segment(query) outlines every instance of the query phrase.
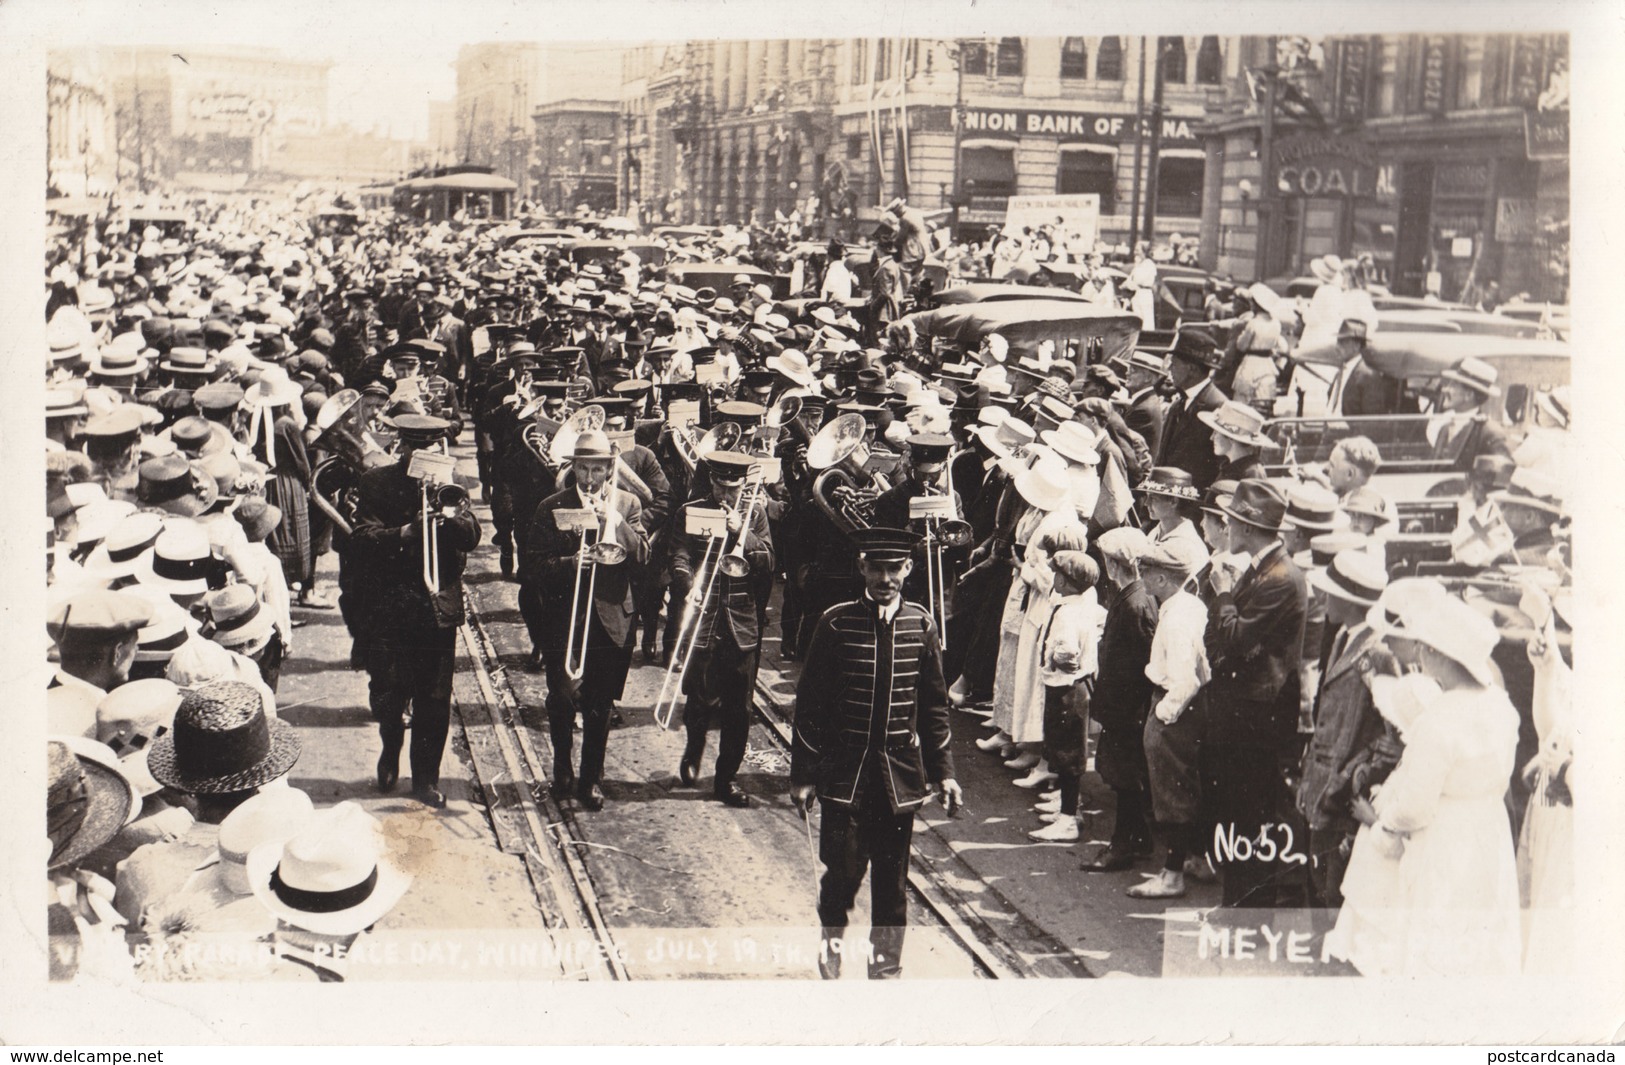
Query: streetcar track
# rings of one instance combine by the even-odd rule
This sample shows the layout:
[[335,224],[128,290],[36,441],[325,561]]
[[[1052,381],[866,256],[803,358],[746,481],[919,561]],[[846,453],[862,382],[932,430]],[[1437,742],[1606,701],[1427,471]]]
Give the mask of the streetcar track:
[[[1040,976],[1000,934],[940,872],[934,868],[916,850],[911,853],[908,886],[916,901],[935,918],[973,959],[979,976],[996,979],[1032,978]],[[759,678],[752,708],[771,736],[788,755],[791,745],[790,727],[777,713],[774,692]]]
[[512,780],[519,784],[516,801],[536,852],[542,859],[549,885],[536,884],[539,900],[547,910],[544,893],[559,895],[554,888],[561,880],[568,882],[572,893],[573,906],[560,907],[566,926],[575,932],[592,935],[601,949],[596,952],[602,965],[583,970],[588,979],[628,980],[629,976],[588,871],[575,846],[587,843],[569,812],[555,805],[548,789],[548,780],[522,717],[521,704],[500,662],[472,595],[465,591],[465,623],[460,630],[475,668],[476,681],[490,711],[494,734]]

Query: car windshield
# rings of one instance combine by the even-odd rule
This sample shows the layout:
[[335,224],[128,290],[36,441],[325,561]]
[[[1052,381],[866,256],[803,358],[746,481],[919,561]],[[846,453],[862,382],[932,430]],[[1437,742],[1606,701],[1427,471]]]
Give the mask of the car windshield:
[[1382,469],[1388,472],[1443,470],[1453,468],[1461,454],[1471,443],[1472,433],[1449,434],[1443,446],[1438,443],[1440,423],[1430,414],[1395,414],[1357,417],[1288,418],[1274,420],[1265,427],[1265,434],[1277,443],[1278,452],[1273,456],[1266,456],[1268,464],[1289,468],[1326,462],[1338,441],[1351,436],[1364,436],[1375,444],[1382,458]]

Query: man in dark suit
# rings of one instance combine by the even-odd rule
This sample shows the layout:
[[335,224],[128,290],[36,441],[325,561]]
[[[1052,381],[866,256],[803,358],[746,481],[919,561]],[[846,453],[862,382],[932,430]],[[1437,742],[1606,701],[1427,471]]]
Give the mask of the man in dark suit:
[[[549,727],[554,752],[553,795],[560,800],[570,792],[573,781],[578,799],[589,810],[601,809],[605,798],[599,787],[613,705],[622,694],[631,656],[631,569],[647,561],[648,544],[638,499],[612,485],[615,452],[604,432],[592,430],[579,434],[570,459],[576,483],[548,497],[537,506],[521,545],[519,575],[522,585],[529,585],[540,599]],[[589,510],[597,529],[573,531],[560,512]],[[578,711],[584,720],[579,775],[572,768],[573,728]],[[589,545],[590,568],[580,567],[579,552],[583,534]],[[574,631],[577,671],[566,658]]]
[[874,527],[852,532],[865,589],[862,598],[830,607],[815,627],[798,686],[791,763],[792,801],[805,817],[815,794],[822,804],[820,858],[825,867],[817,907],[824,934],[819,970],[826,979],[839,977],[842,937],[860,884],[872,864],[869,977],[898,978],[907,918],[906,887],[914,814],[938,788],[951,816],[964,801],[955,777],[946,691],[937,632],[926,609],[903,600],[901,593],[920,535],[907,531]]
[[1091,716],[1102,726],[1097,742],[1096,769],[1116,795],[1115,819],[1108,846],[1080,867],[1088,871],[1107,872],[1131,868],[1139,857],[1151,854],[1149,774],[1143,739],[1145,720],[1152,704],[1153,686],[1146,673],[1158,619],[1158,603],[1139,578],[1139,558],[1150,545],[1144,532],[1125,526],[1104,532],[1097,540],[1111,588],[1104,601],[1107,613],[1098,647],[1099,670],[1091,699]]
[[[717,718],[721,734],[713,784],[714,797],[732,807],[750,807],[750,797],[733,782],[747,748],[750,714],[760,653],[760,623],[752,585],[774,569],[773,548],[767,517],[760,499],[743,514],[741,500],[754,459],[738,452],[716,452],[705,459],[711,497],[684,506],[672,543],[672,569],[697,596],[706,592],[704,585],[695,585],[694,570],[705,556],[710,538],[687,533],[687,516],[696,509],[720,508],[726,511],[726,540],[711,551],[714,577],[701,576],[710,586],[708,598],[687,608],[695,613],[689,625],[698,625],[694,655],[683,678],[687,740],[678,771],[683,784],[694,784],[703,757],[709,720]],[[743,552],[744,572],[731,574],[724,558],[737,547]]]
[[1163,431],[1165,405],[1159,391],[1162,384],[1169,376],[1162,358],[1149,352],[1135,351],[1131,357],[1127,371],[1126,386],[1130,394],[1129,405],[1122,415],[1125,424],[1142,437],[1151,455],[1157,455]]
[[386,792],[395,786],[405,727],[403,715],[409,703],[412,711],[411,771],[414,796],[429,806],[441,807],[446,801],[438,789],[440,765],[448,729],[456,634],[464,619],[462,577],[467,553],[478,545],[482,531],[464,496],[456,506],[436,509],[438,557],[434,561],[438,592],[430,591],[424,577],[423,484],[409,474],[412,457],[419,450],[436,448],[451,428],[444,419],[408,414],[394,419],[402,453],[398,462],[366,472],[359,481],[356,527],[348,549],[366,560],[362,576],[368,588],[359,598],[364,616],[357,619],[357,630],[365,634],[363,662],[368,673],[371,714],[379,726],[384,749],[377,766],[378,786]]
[[1218,566],[1208,576],[1214,594],[1205,641],[1212,679],[1204,689],[1208,717],[1201,751],[1204,785],[1220,830],[1228,837],[1254,841],[1251,860],[1224,861],[1224,854],[1212,855],[1222,863],[1223,906],[1276,906],[1282,877],[1297,870],[1292,864],[1263,861],[1256,848],[1267,823],[1274,824],[1286,800],[1283,767],[1296,764],[1299,668],[1307,606],[1306,578],[1286,553],[1279,536],[1287,508],[1285,498],[1265,480],[1243,480],[1224,507],[1230,550],[1252,560],[1240,574]]
[[1215,479],[1219,460],[1211,445],[1211,429],[1198,418],[1199,413],[1217,409],[1228,397],[1213,383],[1212,376],[1222,356],[1209,334],[1196,330],[1181,330],[1171,352],[1170,375],[1177,394],[1165,413],[1154,465],[1176,467],[1190,473],[1196,486],[1203,489]]

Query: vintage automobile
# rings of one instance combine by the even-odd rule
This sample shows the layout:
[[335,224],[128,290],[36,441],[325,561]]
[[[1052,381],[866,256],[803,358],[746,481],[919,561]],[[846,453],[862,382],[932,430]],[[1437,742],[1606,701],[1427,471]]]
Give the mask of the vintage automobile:
[[531,248],[538,248],[549,250],[566,246],[582,240],[584,236],[577,230],[558,228],[526,228],[507,234],[501,238],[500,243],[504,249]]
[[[961,352],[974,353],[989,334],[998,333],[1010,344],[1007,364],[1014,368],[1021,358],[1034,358],[1042,341],[1053,341],[1055,358],[1069,360],[1078,368],[1132,353],[1140,333],[1140,319],[1124,311],[1081,301],[1028,299],[950,305],[905,316],[894,326],[913,336],[918,344],[948,345]],[[1018,395],[1036,384],[1029,375],[1012,373],[1011,382]]]
[[668,256],[666,250],[661,244],[645,240],[580,240],[568,246],[568,256],[577,266],[595,262],[606,267],[611,266],[623,252],[630,251],[636,254],[644,267],[658,267],[664,265]]
[[751,285],[766,284],[772,289],[775,300],[790,296],[791,278],[787,275],[778,275],[750,264],[735,264],[683,262],[667,264],[663,272],[667,281],[694,289],[710,287],[720,295],[726,295],[731,288],[734,276],[745,275],[750,279]]
[[[1565,341],[1443,333],[1405,333],[1380,331],[1373,336],[1365,356],[1335,369],[1328,412],[1312,417],[1278,417],[1268,423],[1264,431],[1280,448],[1264,458],[1270,475],[1290,475],[1296,467],[1325,461],[1338,439],[1362,434],[1374,442],[1382,456],[1376,487],[1402,507],[1409,502],[1459,496],[1464,492],[1476,435],[1461,433],[1441,455],[1430,440],[1429,429],[1443,373],[1465,357],[1477,357],[1496,369],[1500,396],[1487,408],[1491,417],[1518,436],[1530,422],[1538,394],[1570,383],[1570,350]],[[1344,414],[1345,389],[1362,367],[1374,371],[1389,388],[1388,413]]]
[[937,294],[938,303],[942,306],[977,303],[976,304],[1028,299],[1053,300],[1067,302],[1087,302],[1081,294],[1067,289],[1046,286],[992,282],[976,282],[947,288]]

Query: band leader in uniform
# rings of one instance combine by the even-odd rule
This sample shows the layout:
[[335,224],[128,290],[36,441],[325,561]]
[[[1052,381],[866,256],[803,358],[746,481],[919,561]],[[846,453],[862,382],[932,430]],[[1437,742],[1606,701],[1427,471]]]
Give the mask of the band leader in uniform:
[[825,979],[839,976],[840,960],[828,945],[841,938],[863,877],[872,864],[869,977],[897,978],[907,918],[906,885],[914,815],[936,788],[951,816],[964,800],[955,777],[946,692],[938,633],[926,608],[903,599],[901,591],[921,536],[910,531],[875,527],[852,532],[865,589],[862,598],[830,608],[814,630],[798,685],[791,768],[792,800],[804,816],[815,794],[822,802],[820,857],[825,867],[818,904],[825,945],[819,968]]

